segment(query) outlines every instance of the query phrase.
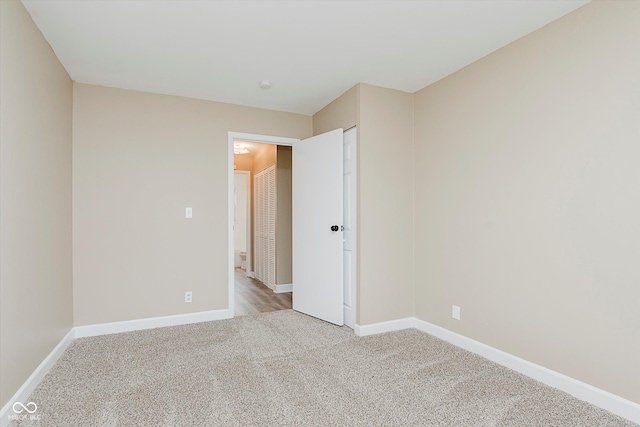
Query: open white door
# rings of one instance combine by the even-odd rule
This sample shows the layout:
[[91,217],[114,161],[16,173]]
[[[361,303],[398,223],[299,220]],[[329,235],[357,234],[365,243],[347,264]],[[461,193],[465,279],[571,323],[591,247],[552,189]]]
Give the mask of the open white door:
[[293,144],[293,309],[320,319],[339,325],[344,324],[343,298],[343,129],[337,129]]

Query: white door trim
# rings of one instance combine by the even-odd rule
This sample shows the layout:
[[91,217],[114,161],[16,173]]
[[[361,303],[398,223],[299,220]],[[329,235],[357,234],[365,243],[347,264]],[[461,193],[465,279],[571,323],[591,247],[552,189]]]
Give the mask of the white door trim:
[[234,309],[235,300],[234,295],[235,282],[234,277],[234,234],[233,230],[234,208],[233,198],[234,190],[234,155],[233,150],[234,140],[242,140],[242,141],[263,143],[288,146],[294,146],[292,145],[300,139],[263,135],[228,131],[228,198],[227,202],[228,206],[228,293],[228,312],[231,318],[235,316]]
[[[344,324],[355,330],[357,314],[357,284],[358,280],[357,257],[358,219],[357,186],[358,163],[357,142],[357,128],[354,126],[344,131],[343,136],[343,148],[348,137],[353,137],[352,148],[350,153],[351,159],[349,163],[351,177],[352,181],[350,187],[350,201],[353,202],[348,210],[345,204],[344,209],[345,213],[350,212],[349,221],[344,220],[345,234],[350,232],[351,236],[349,242],[353,244],[350,247],[351,257],[350,296],[350,306],[344,305]],[[343,162],[347,162],[347,152],[344,148],[343,155]],[[346,254],[345,247],[347,247],[347,239],[345,239],[345,245],[342,250]],[[351,229],[347,230],[347,224],[351,224]],[[343,286],[347,286],[346,279]],[[345,275],[347,274],[346,265],[345,267]]]

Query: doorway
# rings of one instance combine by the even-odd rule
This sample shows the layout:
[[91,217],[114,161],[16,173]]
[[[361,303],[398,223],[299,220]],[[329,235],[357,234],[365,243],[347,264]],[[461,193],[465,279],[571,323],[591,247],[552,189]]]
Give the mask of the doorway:
[[[265,144],[290,147],[298,140],[293,138],[276,137],[233,132],[228,132],[228,141],[229,198],[228,203],[229,208],[228,217],[229,242],[228,297],[229,310],[232,316],[258,313],[275,309],[291,308],[291,292],[284,294],[278,294],[259,281],[254,278],[255,274],[253,267],[255,263],[254,259],[253,242],[254,231],[250,220],[247,229],[247,237],[245,269],[236,269],[234,221],[236,217],[234,197],[235,179],[235,161],[234,145],[236,141],[247,144],[261,145]],[[249,217],[253,211],[253,190],[249,190],[248,205]],[[248,178],[253,188],[255,176],[252,172]],[[239,170],[252,170],[253,167],[238,165]]]
[[[296,182],[305,184],[297,186],[298,192],[293,191],[295,200],[305,199],[305,204],[318,193],[311,191],[300,193],[301,188],[309,189],[315,185],[309,185],[314,182],[323,182],[328,179],[335,183],[331,186],[337,194],[342,194],[344,189],[344,210],[341,197],[338,211],[331,210],[331,218],[322,218],[318,221],[297,221],[303,226],[299,229],[294,218],[293,235],[298,232],[298,241],[302,235],[302,231],[308,232],[310,226],[314,234],[319,234],[328,239],[339,239],[340,244],[332,253],[330,262],[326,262],[325,256],[321,255],[309,264],[298,261],[298,267],[293,270],[299,274],[306,272],[305,264],[316,270],[320,268],[325,271],[327,266],[340,265],[340,276],[320,283],[340,286],[339,299],[333,304],[340,304],[344,311],[344,322],[347,326],[354,327],[356,318],[357,296],[356,288],[357,270],[355,251],[357,225],[356,200],[357,180],[355,127],[342,134],[342,129],[338,130],[302,141],[296,139],[230,132],[228,137],[229,181],[229,280],[229,309],[232,315],[237,314],[235,300],[240,297],[236,291],[236,275],[234,262],[233,233],[234,206],[233,199],[233,191],[234,141],[248,141],[253,143],[270,144],[285,146],[294,146],[294,152],[298,154],[296,165],[303,165],[305,147],[323,147],[331,140],[332,159],[338,158],[340,163],[336,164],[334,159],[330,163],[331,167],[319,159],[324,155],[317,151],[312,155],[317,161],[305,164],[313,167],[303,174],[299,171],[306,171],[306,166],[294,168],[297,172],[293,174],[294,188],[296,188]],[[324,286],[308,293],[309,285],[306,279],[299,282],[299,291],[305,290],[305,294],[300,293],[297,300],[300,307],[295,309],[319,318],[324,318],[319,314],[310,313],[302,306],[303,296],[307,303],[320,296],[324,296],[326,290]],[[296,252],[294,259],[302,260],[302,256],[308,253],[304,250]],[[321,210],[325,210],[328,206],[320,199],[316,202]],[[340,174],[338,178],[333,175],[326,175],[326,170],[335,172]],[[325,165],[320,173],[315,164]],[[337,321],[329,320],[333,323],[343,324],[342,320]],[[296,205],[299,213],[302,201]],[[338,247],[340,252],[339,258],[335,256]],[[343,162],[345,174],[340,173]],[[298,247],[306,246],[297,241]],[[334,225],[344,223],[344,227]],[[341,270],[344,258],[344,271]],[[295,280],[292,288],[295,293]],[[313,175],[310,182],[309,174]],[[335,188],[336,184],[342,188]],[[294,293],[294,307],[296,302]],[[305,180],[301,177],[306,174]],[[251,256],[248,252],[247,259]],[[323,176],[319,180],[318,175]]]
[[235,139],[234,144],[234,279],[235,315],[255,314],[292,308],[292,225],[291,221],[292,205],[292,146],[260,143]]

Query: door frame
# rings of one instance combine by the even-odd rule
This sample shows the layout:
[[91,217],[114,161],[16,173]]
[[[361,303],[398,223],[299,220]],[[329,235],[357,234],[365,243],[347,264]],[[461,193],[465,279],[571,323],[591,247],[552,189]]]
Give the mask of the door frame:
[[234,193],[234,141],[237,140],[275,145],[292,146],[301,139],[235,132],[228,131],[228,198],[227,202],[228,206],[228,257],[229,261],[228,266],[228,309],[230,317],[235,317],[235,296],[234,298],[235,284],[234,253],[234,233],[233,229],[234,213],[234,205],[233,201]]
[[[358,130],[355,125],[343,131],[343,148],[345,143],[344,135],[350,132],[355,132],[355,138],[353,142],[353,162],[351,165],[353,168],[352,173],[354,182],[353,183],[354,187],[351,188],[351,195],[352,199],[355,203],[351,217],[354,237],[352,252],[352,280],[350,292],[351,306],[349,316],[345,307],[345,325],[351,328],[355,331],[356,326],[358,299],[358,283],[359,279],[358,262],[358,238],[359,234],[358,221],[359,216],[358,211],[358,142]],[[345,156],[343,153],[343,162]]]
[[[228,312],[230,317],[235,317],[235,296],[234,298],[235,284],[234,249],[234,233],[233,229],[234,215],[234,205],[233,201],[234,191],[234,141],[237,140],[275,145],[292,146],[301,139],[228,131],[228,198],[227,202],[228,206],[228,290]],[[352,290],[354,316],[357,320],[359,291],[358,293],[359,281],[358,267],[359,256],[356,254],[356,265],[354,265],[356,272],[356,283]],[[358,201],[359,177],[359,162],[356,160],[356,194],[353,195]],[[359,236],[359,215],[357,212],[355,226],[356,232],[356,236]],[[356,140],[356,158],[359,159],[358,141],[359,137],[357,135]],[[248,219],[252,215],[252,211],[249,206]],[[346,132],[356,126],[352,126],[343,130]],[[248,229],[248,239],[251,234]],[[250,193],[247,199],[251,199]],[[356,242],[356,249],[359,245]]]

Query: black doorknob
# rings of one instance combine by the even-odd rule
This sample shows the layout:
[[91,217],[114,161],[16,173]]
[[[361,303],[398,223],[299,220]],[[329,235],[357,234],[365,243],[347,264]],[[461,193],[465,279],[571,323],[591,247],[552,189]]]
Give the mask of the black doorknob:
[[338,225],[334,225],[332,226],[331,227],[331,231],[336,232],[339,230],[339,226]]

